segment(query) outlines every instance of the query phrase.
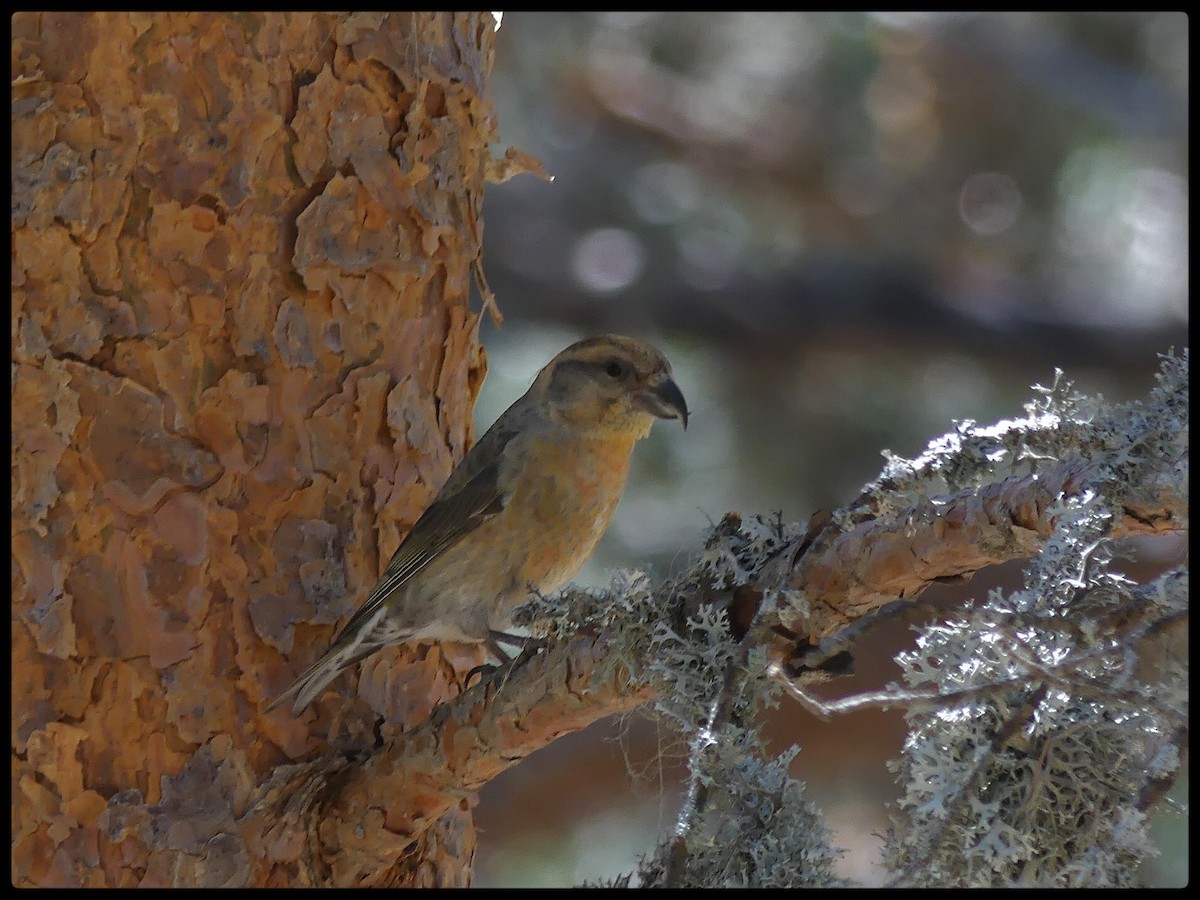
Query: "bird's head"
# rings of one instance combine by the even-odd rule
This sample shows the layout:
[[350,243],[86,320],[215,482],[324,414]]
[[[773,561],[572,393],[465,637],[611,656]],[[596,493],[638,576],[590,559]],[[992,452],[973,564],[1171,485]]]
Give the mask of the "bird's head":
[[533,386],[549,416],[562,422],[596,431],[629,433],[642,437],[648,434],[655,418],[680,419],[686,429],[688,412],[684,397],[671,376],[671,365],[655,347],[629,337],[607,334],[582,340],[566,348],[541,370]]

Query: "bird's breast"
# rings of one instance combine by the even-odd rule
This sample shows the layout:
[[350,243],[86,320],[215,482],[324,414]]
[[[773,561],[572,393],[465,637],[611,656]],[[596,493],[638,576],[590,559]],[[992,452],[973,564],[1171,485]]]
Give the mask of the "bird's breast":
[[530,448],[541,464],[526,466],[516,484],[505,511],[510,522],[528,523],[528,527],[515,543],[518,549],[517,569],[520,586],[532,585],[540,592],[552,592],[576,574],[593,551],[609,524],[625,486],[632,449],[633,440],[608,440]]

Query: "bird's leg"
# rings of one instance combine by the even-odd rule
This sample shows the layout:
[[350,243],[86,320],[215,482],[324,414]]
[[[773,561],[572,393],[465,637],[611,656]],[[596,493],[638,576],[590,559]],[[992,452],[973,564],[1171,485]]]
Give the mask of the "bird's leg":
[[500,647],[500,642],[519,647],[521,651],[518,656],[528,652],[535,652],[545,648],[548,643],[547,639],[530,636],[517,635],[489,628],[488,637],[486,643],[490,651],[500,659],[509,660],[510,658]]
[[[472,668],[465,677],[464,685],[469,686],[472,678],[477,675],[481,677],[500,668],[510,668],[522,659],[532,655],[546,646],[548,642],[542,638],[518,635],[496,630],[489,630],[488,636],[483,642],[490,654],[498,663],[483,663]],[[501,646],[502,642],[521,648],[517,654],[511,655]]]
[[472,668],[465,677],[464,686],[469,686],[473,677],[477,675],[481,678],[495,672],[498,668],[511,662],[516,657],[511,657],[500,645],[495,636],[496,632],[489,631],[489,635],[483,642],[487,648],[489,655],[498,662],[484,662]]

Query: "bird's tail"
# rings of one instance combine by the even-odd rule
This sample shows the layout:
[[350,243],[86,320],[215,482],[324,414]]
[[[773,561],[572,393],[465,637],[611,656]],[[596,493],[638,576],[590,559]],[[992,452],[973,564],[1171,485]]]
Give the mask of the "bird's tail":
[[373,644],[365,647],[361,642],[339,646],[336,642],[326,653],[296,679],[291,686],[272,701],[263,712],[269,712],[287,701],[292,700],[292,714],[297,717],[333,679],[345,669],[379,649],[381,645]]
[[298,677],[292,685],[269,704],[263,712],[270,712],[287,700],[293,700],[292,713],[296,717],[340,672],[390,643],[396,642],[398,635],[388,626],[387,609],[381,600],[369,601],[352,617],[324,654]]

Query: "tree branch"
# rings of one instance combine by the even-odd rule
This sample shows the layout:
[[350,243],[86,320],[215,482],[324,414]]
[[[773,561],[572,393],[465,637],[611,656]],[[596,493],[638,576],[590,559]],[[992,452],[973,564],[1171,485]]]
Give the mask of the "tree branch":
[[[925,500],[890,518],[869,520],[841,533],[828,523],[795,560],[785,584],[759,585],[762,590],[793,590],[810,601],[806,611],[796,606],[781,610],[781,625],[807,635],[814,644],[898,598],[913,599],[939,579],[971,575],[985,567],[1034,555],[1054,527],[1053,508],[1065,497],[1076,496],[1095,480],[1100,464],[1086,460],[1070,460],[1042,468],[1037,472],[962,491],[940,503]],[[1110,536],[1115,538],[1144,534],[1160,534],[1186,529],[1188,503],[1164,480],[1145,493],[1128,500]]]
[[290,768],[279,781],[268,784],[242,824],[247,834],[255,834],[266,821],[277,820],[273,830],[281,836],[304,834],[304,843],[282,841],[265,847],[267,865],[300,860],[338,885],[373,885],[392,868],[414,842],[455,808],[471,805],[478,790],[492,778],[562,735],[581,730],[600,718],[640,706],[652,696],[648,688],[629,689],[629,672],[603,662],[611,653],[608,635],[583,634],[527,659],[510,672],[503,670],[436,709],[424,723],[364,754],[328,754],[308,764]]

